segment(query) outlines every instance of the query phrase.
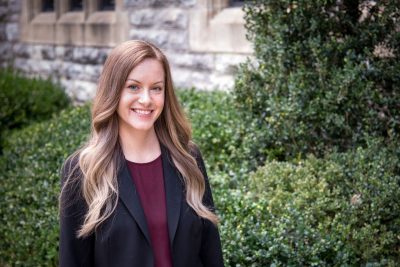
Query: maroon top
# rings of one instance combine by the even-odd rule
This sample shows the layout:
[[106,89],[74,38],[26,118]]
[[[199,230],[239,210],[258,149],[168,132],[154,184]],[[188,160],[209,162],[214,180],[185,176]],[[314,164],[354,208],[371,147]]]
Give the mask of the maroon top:
[[167,213],[166,208],[166,202],[161,154],[157,159],[147,163],[137,163],[126,161],[132,178],[138,192],[143,210],[145,215],[150,236],[151,239],[155,262],[155,267],[172,267],[172,261],[168,229]]

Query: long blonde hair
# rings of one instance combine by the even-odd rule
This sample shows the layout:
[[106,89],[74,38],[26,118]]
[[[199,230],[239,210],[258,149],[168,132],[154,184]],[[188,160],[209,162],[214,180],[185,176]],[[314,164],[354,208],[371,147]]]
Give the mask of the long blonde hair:
[[[159,61],[163,66],[165,74],[165,103],[162,113],[155,123],[155,130],[160,143],[168,149],[175,165],[182,175],[186,191],[186,201],[200,217],[207,219],[217,225],[218,217],[207,207],[201,202],[205,191],[205,179],[197,165],[196,159],[192,156],[193,146],[191,139],[191,130],[190,125],[178,102],[173,85],[168,61],[164,54],[154,45],[145,41],[131,40],[119,45],[111,51],[104,65],[99,81],[97,91],[92,108],[92,114],[91,135],[87,143],[69,158],[80,158],[71,169],[80,169],[80,175],[76,178],[81,180],[81,192],[88,206],[83,224],[78,232],[78,237],[83,237],[90,234],[114,212],[118,201],[118,195],[117,176],[121,163],[124,159],[119,141],[117,108],[123,86],[131,70],[145,59],[153,58]],[[63,187],[61,196],[72,177],[72,171]]]

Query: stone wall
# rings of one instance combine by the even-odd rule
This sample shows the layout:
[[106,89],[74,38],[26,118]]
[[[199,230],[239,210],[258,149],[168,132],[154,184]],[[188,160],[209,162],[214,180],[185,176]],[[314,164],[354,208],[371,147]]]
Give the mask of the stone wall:
[[[189,41],[189,25],[190,15],[198,2],[194,0],[158,0],[123,0],[123,9],[128,17],[128,30],[126,39],[144,39],[152,42],[161,48],[166,54],[170,62],[175,86],[184,88],[193,87],[209,90],[217,88],[228,91],[233,85],[233,78],[237,65],[248,57],[249,53],[195,52],[191,49]],[[11,65],[29,75],[52,79],[62,85],[70,96],[77,101],[85,101],[93,97],[96,89],[96,83],[107,55],[111,47],[97,47],[45,44],[36,44],[20,42],[20,28],[19,24],[22,0],[0,0],[0,58],[2,66]]]

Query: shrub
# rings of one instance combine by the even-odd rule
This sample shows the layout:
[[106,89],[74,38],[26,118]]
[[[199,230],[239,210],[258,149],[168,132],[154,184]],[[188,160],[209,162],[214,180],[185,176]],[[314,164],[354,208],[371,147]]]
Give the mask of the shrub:
[[69,102],[67,95],[63,92],[61,88],[55,85],[50,80],[34,79],[26,78],[17,73],[10,70],[2,69],[0,73],[0,136],[7,130],[19,128],[33,121],[42,121],[50,118],[55,113],[68,106]]
[[400,240],[398,236],[400,229],[400,192],[399,159],[400,151],[397,147],[384,149],[381,142],[374,141],[365,149],[360,148],[344,153],[335,153],[328,155],[323,159],[318,159],[312,156],[297,162],[268,162],[251,175],[247,185],[241,190],[222,191],[217,199],[222,216],[222,233],[227,266],[395,266],[400,260]]
[[342,151],[356,145],[365,143],[364,134],[380,136],[398,143],[400,127],[400,35],[398,29],[400,14],[396,1],[324,1],[259,0],[250,2],[245,8],[248,37],[254,44],[256,62],[242,65],[235,83],[235,91],[236,105],[242,110],[251,112],[255,125],[254,132],[263,131],[257,146],[252,146],[253,154],[261,163],[268,157],[281,160],[304,156],[308,153],[323,155],[335,147]]
[[[252,162],[247,160],[247,156],[250,152],[247,148],[247,144],[257,142],[257,139],[251,139],[255,135],[247,135],[248,131],[243,117],[247,114],[240,113],[234,105],[233,97],[228,93],[220,91],[206,92],[208,91],[197,91],[192,89],[190,90],[178,90],[178,94],[180,101],[192,124],[194,141],[198,144],[207,163],[210,172],[223,174],[227,173],[232,186],[236,185],[242,175],[248,172],[252,165]],[[223,177],[219,174],[218,177]],[[228,181],[228,178],[223,179]]]
[[85,139],[89,131],[89,114],[87,106],[61,112],[59,116],[47,122],[37,123],[15,132],[7,138],[4,149],[4,154],[0,159],[0,166],[2,170],[0,180],[0,266],[56,266],[58,261],[58,203],[58,196],[60,188],[60,182],[59,171],[64,159],[78,147]]

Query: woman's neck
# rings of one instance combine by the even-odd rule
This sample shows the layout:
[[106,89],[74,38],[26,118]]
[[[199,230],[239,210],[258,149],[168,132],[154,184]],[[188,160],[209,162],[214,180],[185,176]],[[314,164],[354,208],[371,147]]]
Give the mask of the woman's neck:
[[121,145],[125,158],[130,161],[138,163],[144,163],[152,161],[156,158],[161,154],[161,150],[159,142],[156,134],[154,128],[150,130],[145,132],[141,131],[137,131],[133,132],[126,129],[120,128],[119,131],[119,136]]

